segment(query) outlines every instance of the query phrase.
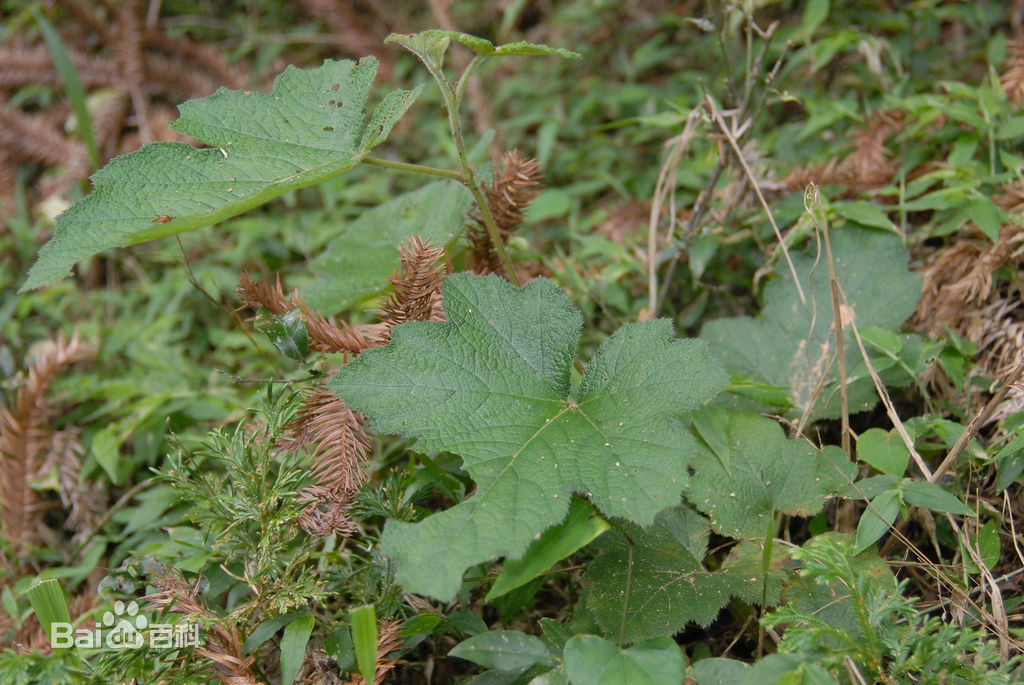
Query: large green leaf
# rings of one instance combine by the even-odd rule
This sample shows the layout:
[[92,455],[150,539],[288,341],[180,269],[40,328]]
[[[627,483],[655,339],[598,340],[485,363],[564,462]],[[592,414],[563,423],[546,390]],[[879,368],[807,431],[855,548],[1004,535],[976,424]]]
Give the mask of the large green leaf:
[[[760,318],[741,317],[715,320],[704,326],[701,337],[711,343],[711,349],[730,374],[745,375],[774,386],[787,386],[797,416],[809,409],[813,418],[838,417],[841,411],[829,271],[824,257],[812,249],[808,254],[794,255],[793,262],[809,301],[803,305],[787,270],[783,270],[780,278],[766,285],[763,312]],[[848,297],[858,328],[873,326],[897,330],[914,309],[920,296],[921,277],[907,270],[908,253],[899,237],[891,233],[849,226],[830,234],[837,278]],[[844,335],[846,367],[851,376],[848,390],[851,412],[870,408],[877,400],[871,379],[867,374],[852,377],[862,358],[849,328]]]
[[728,414],[724,440],[715,441],[729,446],[728,461],[706,443],[699,446],[692,460],[693,474],[687,496],[688,500],[709,516],[716,532],[735,538],[765,538],[776,514],[811,515],[822,509],[826,496],[855,475],[855,467],[847,461],[825,454],[804,441],[787,439],[777,422],[760,416],[735,412]]
[[412,235],[431,240],[435,245],[448,243],[461,231],[465,223],[465,213],[473,199],[470,191],[457,182],[444,180],[431,183],[363,213],[347,226],[340,226],[338,234],[321,254],[311,261],[310,267],[318,279],[301,290],[310,307],[326,315],[333,315],[352,305],[355,300],[381,291],[399,262],[396,246]]
[[366,102],[378,63],[370,56],[358,62],[329,60],[313,71],[289,67],[276,79],[272,94],[221,89],[213,96],[189,101],[179,107],[181,117],[170,126],[210,147],[199,149],[183,143],[152,143],[135,152],[117,158],[92,176],[96,191],[58,217],[54,237],[43,248],[22,290],[43,286],[64,277],[77,261],[108,248],[125,246],[200,228],[242,213],[292,189],[314,184],[352,168],[383,140],[414,99],[418,91],[394,91],[385,97],[366,125]]
[[654,638],[625,650],[606,640],[592,635],[579,635],[570,639],[565,646],[564,661],[569,680],[572,685],[682,685],[685,667],[683,655],[678,645],[669,637]]
[[478,488],[470,499],[416,524],[389,521],[381,541],[383,551],[397,562],[397,579],[410,591],[447,599],[455,595],[466,567],[504,555],[516,559],[541,532],[564,518],[573,492],[582,493],[605,514],[649,525],[660,510],[676,503],[687,480],[687,458],[693,443],[674,414],[690,410],[724,384],[726,378],[700,341],[674,339],[670,322],[662,320],[626,325],[609,338],[586,369],[578,389],[571,393],[570,380],[582,318],[562,291],[547,279],[536,279],[520,290],[498,277],[457,274],[445,278],[442,295],[449,323],[410,322],[394,328],[390,345],[366,352],[340,370],[329,388],[371,419],[376,430],[416,437],[421,451],[446,450],[459,454]]
[[608,634],[621,642],[629,643],[657,636],[675,634],[691,620],[707,627],[726,604],[739,579],[706,571],[701,563],[705,556],[710,528],[708,520],[689,507],[679,506],[660,512],[649,529],[621,523],[621,529],[605,534],[597,544],[607,551],[590,564],[584,579],[587,585],[581,600]]

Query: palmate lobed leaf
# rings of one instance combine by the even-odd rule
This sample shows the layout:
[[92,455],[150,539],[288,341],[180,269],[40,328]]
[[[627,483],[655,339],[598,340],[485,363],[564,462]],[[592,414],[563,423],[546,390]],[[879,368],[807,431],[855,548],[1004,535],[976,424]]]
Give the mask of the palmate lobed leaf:
[[[808,412],[813,419],[838,417],[842,411],[829,273],[823,249],[820,255],[813,244],[806,253],[793,255],[793,263],[809,300],[803,305],[787,271],[766,286],[762,314],[756,319],[744,316],[714,320],[704,326],[700,337],[710,342],[714,356],[722,362],[729,373],[743,375],[772,386],[786,386],[795,416]],[[857,326],[897,330],[914,311],[921,292],[921,277],[907,269],[908,253],[898,235],[874,229],[847,227],[830,233],[836,276],[848,298]],[[869,410],[878,400],[869,375],[853,375],[863,361],[851,331],[846,329],[844,340],[850,411]]]
[[384,140],[419,92],[396,90],[385,96],[366,125],[366,103],[378,62],[369,56],[359,62],[326,60],[318,69],[302,70],[290,66],[276,79],[272,94],[221,89],[212,96],[189,101],[178,107],[182,117],[170,124],[174,129],[211,147],[198,149],[183,143],[152,143],[135,152],[116,158],[92,176],[95,192],[57,217],[55,235],[42,249],[21,291],[29,290],[64,278],[75,263],[105,249],[130,245],[203,227],[242,213],[288,191],[319,182],[352,168]]
[[[724,415],[724,423],[714,425],[705,421],[699,431],[704,444],[699,445],[692,462],[694,472],[687,494],[688,501],[710,517],[715,532],[735,538],[764,538],[774,526],[776,514],[809,516],[821,510],[827,496],[856,477],[856,467],[836,448],[817,449],[805,441],[786,438],[778,422],[756,415],[734,412]],[[724,432],[716,439],[709,439],[711,431],[717,428]],[[723,454],[723,446],[728,447],[728,454]]]
[[448,324],[412,322],[394,328],[391,345],[366,352],[340,370],[329,386],[351,406],[369,416],[376,430],[418,438],[418,450],[446,450],[459,454],[478,488],[466,502],[412,525],[390,520],[382,538],[383,551],[397,562],[397,579],[410,591],[447,599],[455,595],[466,567],[504,555],[515,559],[544,530],[564,518],[573,492],[584,493],[605,515],[618,516],[648,526],[660,510],[677,503],[687,480],[687,458],[693,443],[674,415],[694,408],[724,384],[726,378],[701,341],[675,339],[666,319],[626,325],[609,338],[586,369],[577,392],[571,394],[571,371],[582,320],[563,292],[542,277],[518,290],[499,277],[458,274],[445,278],[443,292]]

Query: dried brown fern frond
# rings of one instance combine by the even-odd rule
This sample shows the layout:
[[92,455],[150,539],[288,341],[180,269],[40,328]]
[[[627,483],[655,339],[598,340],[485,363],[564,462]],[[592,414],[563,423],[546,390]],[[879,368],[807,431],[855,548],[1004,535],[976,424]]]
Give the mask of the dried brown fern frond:
[[407,321],[425,321],[436,319],[435,310],[440,298],[440,287],[445,271],[445,266],[436,264],[444,252],[443,248],[436,248],[414,236],[398,247],[401,266],[388,281],[394,285],[394,291],[386,299],[379,313],[380,320],[388,326],[388,340],[390,337],[390,328]]
[[18,390],[13,401],[8,407],[0,408],[0,515],[0,530],[17,554],[23,557],[29,553],[29,547],[39,541],[39,526],[42,513],[48,506],[30,486],[30,481],[41,475],[47,451],[52,445],[51,426],[53,411],[46,394],[51,383],[62,369],[87,355],[77,334],[69,341],[61,337],[40,346],[29,369],[27,381]]
[[[401,623],[394,619],[384,619],[379,622],[378,629],[378,645],[377,652],[378,656],[376,669],[374,677],[374,685],[381,685],[389,672],[400,662],[399,658],[386,656],[399,649],[403,646],[403,639],[399,634],[401,627]],[[365,680],[360,674],[356,674],[344,684],[346,685],[366,685]]]
[[368,422],[362,415],[350,409],[343,400],[324,387],[319,387],[306,399],[290,431],[294,437],[289,447],[295,449],[311,444],[315,445],[312,453],[313,463],[311,471],[316,483],[302,492],[299,499],[309,503],[299,520],[302,529],[319,538],[332,533],[348,536],[359,530],[349,515],[352,497],[369,478],[364,468],[370,446],[365,430]]
[[354,327],[344,322],[339,325],[332,324],[328,319],[309,307],[297,292],[285,297],[278,275],[273,285],[267,281],[253,281],[246,271],[239,273],[239,285],[236,291],[246,306],[254,310],[264,307],[277,316],[297,307],[301,309],[306,324],[311,346],[314,350],[330,353],[341,352],[356,354],[361,351],[379,344],[383,341],[384,327],[380,325],[367,325]]
[[348,537],[359,532],[359,528],[350,515],[352,500],[350,495],[337,493],[327,488],[312,486],[300,492],[299,501],[309,503],[297,521],[302,529],[315,538],[321,538],[331,534]]
[[[486,202],[502,240],[507,239],[522,221],[524,211],[540,192],[542,176],[536,159],[522,157],[518,151],[514,149],[503,154],[502,158],[494,164],[495,171],[493,181],[484,187]],[[469,262],[471,270],[481,274],[494,273],[503,274],[504,270],[485,225],[479,208],[471,212],[467,234],[471,244]]]
[[1008,54],[1006,68],[1000,78],[1000,83],[1010,101],[1019,103],[1024,97],[1024,41],[1017,39],[1012,39],[1007,42]]
[[70,426],[52,434],[50,442],[50,447],[44,461],[44,471],[55,469],[58,475],[59,494],[61,505],[70,512],[64,522],[64,529],[73,532],[72,540],[76,542],[84,542],[92,536],[96,528],[96,523],[106,504],[105,490],[96,482],[79,480],[85,451],[81,444],[81,430],[76,426]]
[[886,145],[887,139],[905,128],[905,114],[898,110],[882,110],[867,117],[851,138],[852,151],[843,158],[835,157],[825,162],[813,163],[793,170],[779,184],[791,190],[805,187],[810,181],[820,185],[837,184],[853,189],[865,189],[883,186],[891,182],[897,170],[897,164],[891,159],[892,153]]
[[255,657],[243,654],[241,638],[235,626],[227,626],[206,610],[199,597],[199,581],[193,588],[176,569],[162,570],[152,574],[151,581],[158,591],[142,598],[154,609],[167,609],[174,613],[202,620],[206,625],[207,632],[205,644],[195,650],[197,654],[210,660],[212,670],[221,681],[233,685],[256,685],[260,682],[252,672]]
[[365,431],[368,423],[364,417],[347,406],[344,401],[325,387],[319,387],[305,400],[294,431],[296,447],[315,443],[312,455],[314,462],[312,473],[318,486],[326,488],[335,493],[354,493],[366,482],[367,476],[363,468],[370,448],[370,443]]

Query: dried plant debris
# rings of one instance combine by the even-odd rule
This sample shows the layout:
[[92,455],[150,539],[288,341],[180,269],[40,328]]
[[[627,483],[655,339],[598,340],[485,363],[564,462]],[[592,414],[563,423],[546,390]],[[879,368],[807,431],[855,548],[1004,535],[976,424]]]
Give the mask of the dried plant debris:
[[793,170],[782,181],[782,186],[791,190],[805,188],[811,181],[820,186],[834,184],[857,190],[882,187],[891,182],[897,170],[897,165],[886,143],[890,137],[903,130],[907,125],[905,114],[898,110],[882,110],[866,117],[863,124],[854,134],[851,139],[852,152],[844,157],[834,157],[826,162],[810,164]]
[[[524,210],[540,193],[542,176],[536,159],[522,157],[516,149],[505,153],[499,161],[495,162],[495,171],[493,181],[483,188],[488,208],[500,235],[504,241],[517,229],[522,220]],[[467,233],[471,244],[469,259],[470,267],[473,272],[481,274],[495,273],[504,274],[504,268],[489,235],[480,208],[476,208],[471,214]]]
[[[911,323],[917,329],[932,336],[946,336],[946,328],[978,345],[978,370],[996,382],[1001,382],[1016,366],[1024,361],[1024,314],[1019,306],[1024,284],[1019,275],[1019,268],[1024,262],[1024,227],[1012,223],[1001,227],[998,242],[992,243],[971,224],[947,246],[931,255],[923,270],[924,280],[921,299]],[[992,198],[1003,211],[1019,213],[1024,206],[1024,188],[1014,183]],[[990,423],[997,423],[1010,414],[1024,409],[1024,388],[1012,388],[1007,399],[990,419]],[[942,376],[928,378],[939,392],[948,396],[959,394],[960,389],[955,388]],[[983,398],[974,398],[976,404]]]
[[1007,42],[1008,55],[1006,69],[1000,77],[1000,82],[1009,100],[1016,103],[1024,99],[1024,41],[1017,39],[1012,39]]
[[[247,64],[229,62],[226,51],[193,39],[179,30],[164,28],[170,23],[146,20],[151,3],[129,0],[118,3],[59,0],[49,15],[86,91],[94,136],[103,162],[153,141],[186,141],[185,137],[170,130],[166,123],[178,117],[175,109],[166,105],[210,94],[222,86],[232,89],[261,87],[262,81]],[[62,193],[93,171],[81,140],[69,131],[70,110],[49,50],[38,35],[32,43],[17,35],[0,48],[0,160],[0,199],[12,195],[16,168],[30,162],[57,173],[41,189],[41,197]],[[346,0],[305,0],[299,5],[309,16],[322,22],[330,33],[323,36],[322,56],[334,56],[340,51],[355,58],[371,54],[380,61],[380,72],[386,79],[393,67],[395,54],[383,48],[378,37],[390,32],[380,12],[359,10]],[[10,104],[21,89],[41,86],[50,86],[58,97],[44,107],[30,97],[21,104]]]
[[206,634],[203,646],[196,649],[196,653],[210,661],[210,668],[222,682],[234,685],[257,685],[261,680],[256,678],[252,670],[256,658],[243,653],[241,636],[235,626],[227,624],[230,619],[219,619],[207,610],[199,596],[199,582],[194,586],[190,585],[177,569],[165,569],[154,574],[151,581],[158,591],[142,598],[153,609],[164,609],[204,623]]
[[[0,408],[0,523],[3,537],[19,557],[26,558],[31,552],[31,547],[43,541],[47,534],[41,517],[47,509],[57,506],[59,502],[44,499],[39,491],[31,486],[31,482],[43,476],[58,458],[81,451],[77,441],[78,433],[71,429],[55,433],[52,425],[56,413],[47,395],[48,388],[60,372],[72,363],[88,357],[90,353],[77,335],[68,340],[61,337],[38,346],[24,384],[18,390],[9,406]],[[73,510],[75,521],[90,523],[94,494],[84,494],[69,487],[62,495]],[[77,458],[66,466],[77,476]]]

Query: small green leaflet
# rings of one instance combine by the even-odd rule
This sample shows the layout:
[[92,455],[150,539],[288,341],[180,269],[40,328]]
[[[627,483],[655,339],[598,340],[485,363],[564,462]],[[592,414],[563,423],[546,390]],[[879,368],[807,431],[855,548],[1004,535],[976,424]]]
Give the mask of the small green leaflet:
[[413,34],[391,34],[385,39],[385,43],[398,43],[424,60],[428,67],[441,64],[445,52],[452,41],[460,43],[482,57],[505,56],[556,56],[572,59],[580,59],[581,55],[573,51],[520,41],[497,46],[485,39],[461,32],[432,29]]
[[[787,269],[783,269],[780,278],[766,285],[763,312],[760,318],[740,317],[715,320],[704,326],[701,337],[711,343],[711,350],[730,374],[746,376],[772,386],[787,386],[795,417],[810,410],[812,419],[838,417],[841,412],[829,271],[823,253],[819,258],[813,244],[808,254],[793,255],[793,263],[808,296],[807,306],[802,305]],[[920,296],[921,277],[907,270],[908,253],[898,235],[849,225],[830,234],[837,277],[849,299],[858,328],[873,326],[896,331],[913,311]],[[868,409],[878,401],[870,376],[851,377],[848,389],[851,412]],[[844,339],[847,371],[851,374],[863,361],[851,332],[847,331]]]
[[[711,431],[708,422],[702,423],[701,437],[704,444],[699,446],[691,462],[694,472],[687,495],[688,500],[708,515],[716,532],[735,538],[764,538],[773,517],[780,513],[807,516],[820,511],[827,495],[856,475],[855,466],[839,456],[823,453],[804,441],[787,439],[777,422],[757,415],[734,412],[728,414],[725,434],[709,444],[706,434]],[[729,446],[729,454],[722,454],[721,444]]]
[[418,91],[394,91],[385,96],[366,125],[366,102],[377,68],[376,60],[367,56],[358,62],[326,60],[318,69],[301,70],[291,66],[276,78],[272,94],[221,89],[212,96],[188,101],[179,107],[180,117],[171,127],[211,147],[198,149],[183,143],[152,143],[135,152],[116,158],[92,176],[95,192],[57,217],[55,236],[44,246],[21,291],[37,288],[63,278],[75,263],[105,249],[135,244],[196,229],[238,215],[288,191],[317,183],[352,168],[383,140],[416,97]]
[[539,638],[514,630],[497,630],[482,633],[464,640],[449,652],[448,656],[466,659],[485,667],[500,670],[520,669],[536,664],[554,665],[554,661],[549,650]]
[[504,555],[515,560],[546,529],[564,519],[573,492],[584,494],[602,513],[649,525],[659,511],[676,503],[687,480],[687,458],[693,444],[676,415],[694,408],[726,383],[726,378],[701,341],[675,339],[667,319],[626,325],[609,338],[588,365],[575,392],[570,382],[582,317],[559,288],[541,277],[518,290],[499,277],[457,274],[446,277],[442,289],[448,323],[412,322],[395,327],[390,345],[365,352],[342,369],[328,386],[354,408],[370,417],[376,430],[417,438],[420,451],[447,450],[460,455],[477,488],[472,498],[415,524],[388,521],[381,543],[384,553],[396,560],[398,581],[409,591],[449,600],[456,594],[465,568]]

